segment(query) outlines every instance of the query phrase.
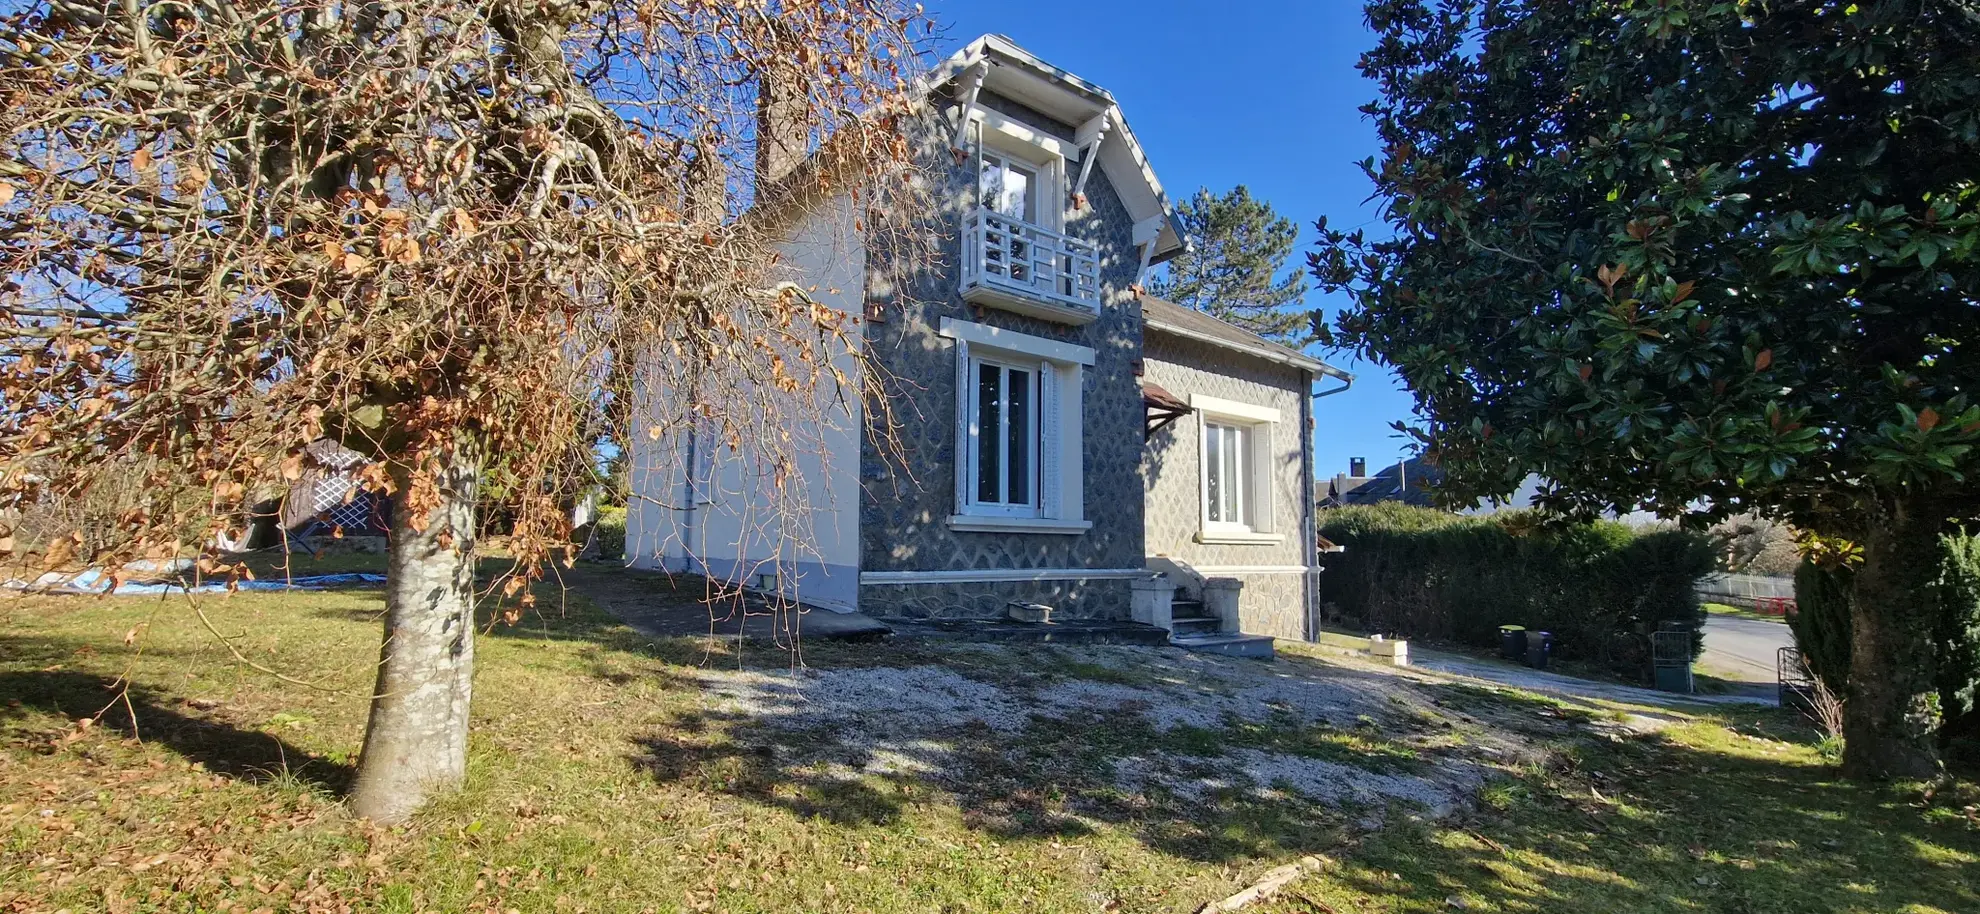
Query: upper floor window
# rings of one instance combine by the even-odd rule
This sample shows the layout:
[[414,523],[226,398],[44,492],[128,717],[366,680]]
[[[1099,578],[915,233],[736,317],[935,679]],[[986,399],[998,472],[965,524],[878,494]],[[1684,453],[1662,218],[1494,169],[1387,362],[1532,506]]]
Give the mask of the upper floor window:
[[1037,215],[1040,211],[1036,198],[1040,183],[1037,167],[1019,163],[1007,155],[986,149],[982,154],[979,178],[979,193],[984,206],[997,212],[1025,222],[1038,222]]

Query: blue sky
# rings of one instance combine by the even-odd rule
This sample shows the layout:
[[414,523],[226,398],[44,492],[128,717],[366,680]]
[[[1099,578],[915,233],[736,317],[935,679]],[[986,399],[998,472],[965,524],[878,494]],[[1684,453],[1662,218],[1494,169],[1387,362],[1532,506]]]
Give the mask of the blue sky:
[[[1360,53],[1372,42],[1356,0],[1241,0],[1213,3],[1173,0],[1045,2],[1034,0],[923,0],[945,29],[940,48],[945,55],[985,32],[1003,33],[1042,58],[1112,91],[1172,200],[1183,199],[1201,185],[1219,193],[1241,182],[1303,228],[1299,262],[1312,238],[1312,221],[1325,214],[1336,229],[1357,226],[1374,219],[1374,207],[1363,202],[1371,188],[1356,163],[1378,151],[1373,129],[1357,109],[1374,95],[1374,87],[1353,68]],[[1345,471],[1350,456],[1366,456],[1374,468],[1396,460],[1403,446],[1388,424],[1409,415],[1411,400],[1391,372],[1337,353],[1319,353],[1358,377],[1351,391],[1316,401],[1316,466],[1321,478]],[[1340,303],[1314,293],[1310,301],[1336,311]]]

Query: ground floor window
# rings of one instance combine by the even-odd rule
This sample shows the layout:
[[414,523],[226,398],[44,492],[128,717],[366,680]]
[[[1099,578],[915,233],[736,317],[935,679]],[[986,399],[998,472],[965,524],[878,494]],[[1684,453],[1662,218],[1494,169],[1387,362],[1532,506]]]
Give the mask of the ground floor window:
[[1202,509],[1198,542],[1253,544],[1283,542],[1283,535],[1273,524],[1274,473],[1287,457],[1286,445],[1273,443],[1280,414],[1276,408],[1194,394],[1189,399],[1199,418],[1200,446],[1199,460]]
[[1082,371],[1094,361],[1091,348],[996,327],[944,318],[939,335],[953,342],[956,363],[955,512],[947,522],[951,529],[968,532],[1084,533],[1092,525],[1083,518],[1082,479]]
[[1213,525],[1252,529],[1254,513],[1249,500],[1251,485],[1247,485],[1247,470],[1253,446],[1250,442],[1252,428],[1216,421],[1205,422],[1205,445],[1204,462],[1207,520]]
[[1039,506],[1037,468],[1042,444],[1039,419],[1040,366],[1025,367],[985,358],[972,359],[970,375],[974,380],[968,419],[968,458],[975,490],[974,504],[987,508],[1034,512]]

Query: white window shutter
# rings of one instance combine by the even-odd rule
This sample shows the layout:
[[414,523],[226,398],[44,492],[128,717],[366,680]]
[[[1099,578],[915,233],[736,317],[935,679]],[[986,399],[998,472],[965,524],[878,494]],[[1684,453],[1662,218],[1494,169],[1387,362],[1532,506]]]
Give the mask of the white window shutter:
[[953,453],[955,496],[955,514],[964,514],[970,502],[973,443],[971,433],[971,412],[975,399],[970,367],[971,363],[968,341],[959,339],[955,341],[956,355],[955,387],[956,403],[955,435]]
[[1061,459],[1060,404],[1058,372],[1052,362],[1041,362],[1039,373],[1040,456],[1039,461],[1041,514],[1046,517],[1056,518],[1061,516]]
[[1272,458],[1275,448],[1274,441],[1275,423],[1262,423],[1251,428],[1250,454],[1253,483],[1251,487],[1255,517],[1253,529],[1259,532],[1271,532],[1276,530],[1272,518],[1274,484]]
[[1199,530],[1207,530],[1209,522],[1209,477],[1212,470],[1210,462],[1208,444],[1210,429],[1203,411],[1197,410],[1195,414],[1198,449],[1197,457],[1199,489]]

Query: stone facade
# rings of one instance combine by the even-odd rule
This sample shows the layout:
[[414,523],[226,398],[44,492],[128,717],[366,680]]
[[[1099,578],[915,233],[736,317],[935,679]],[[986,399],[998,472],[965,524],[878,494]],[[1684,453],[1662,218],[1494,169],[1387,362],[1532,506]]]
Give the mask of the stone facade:
[[[1083,327],[1058,324],[993,308],[975,308],[960,298],[960,226],[976,202],[974,165],[951,156],[945,137],[931,136],[924,155],[937,206],[925,222],[925,230],[941,236],[937,258],[907,273],[904,287],[870,291],[878,312],[865,326],[867,352],[886,377],[888,414],[868,413],[875,428],[861,452],[861,572],[895,572],[1002,569],[1127,569],[1143,567],[1142,406],[1134,369],[1141,356],[1141,312],[1131,288],[1139,269],[1139,254],[1132,242],[1132,219],[1103,169],[1094,169],[1086,185],[1087,208],[1074,212],[1063,196],[1065,233],[1098,245],[1101,288],[1100,317]],[[1080,535],[958,532],[946,524],[955,507],[954,476],[957,400],[954,343],[938,334],[944,316],[1092,348],[1096,360],[1083,371],[1083,504],[1091,529]],[[1062,618],[1126,619],[1130,589],[1125,579],[1026,583],[861,585],[860,609],[879,616],[995,617],[1009,600],[1047,603]],[[985,91],[978,101],[1056,135],[1070,136],[1071,128]]]
[[1148,441],[1145,458],[1146,548],[1152,565],[1163,567],[1163,557],[1181,566],[1175,574],[1186,593],[1199,584],[1189,571],[1193,569],[1205,577],[1235,577],[1245,584],[1240,597],[1240,627],[1245,632],[1303,641],[1311,636],[1312,554],[1308,452],[1311,377],[1306,371],[1211,344],[1151,329],[1144,336],[1145,377],[1186,402],[1195,394],[1277,410],[1280,419],[1270,427],[1272,530],[1282,538],[1276,543],[1199,543],[1202,522],[1201,449],[1198,417],[1190,414],[1164,427]]

